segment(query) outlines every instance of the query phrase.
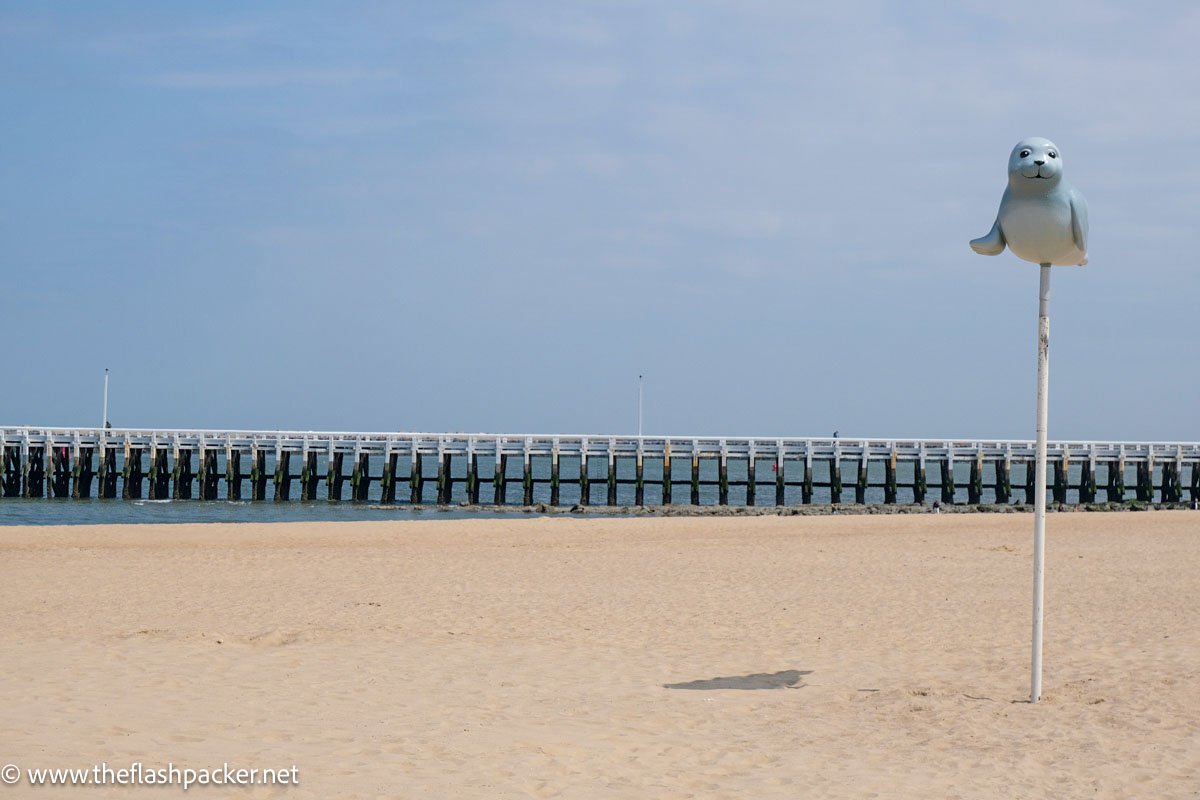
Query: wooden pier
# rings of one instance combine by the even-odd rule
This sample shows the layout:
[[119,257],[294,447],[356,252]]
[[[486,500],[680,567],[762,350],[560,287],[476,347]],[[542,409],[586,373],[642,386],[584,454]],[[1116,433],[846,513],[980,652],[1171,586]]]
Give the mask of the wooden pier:
[[[164,430],[3,427],[0,497],[285,501],[342,500],[388,504],[599,505],[781,505],[825,503],[1005,504],[1033,502],[1033,441],[776,438]],[[1052,442],[1048,448],[1051,499],[1060,503],[1128,502],[1200,503],[1200,443]]]

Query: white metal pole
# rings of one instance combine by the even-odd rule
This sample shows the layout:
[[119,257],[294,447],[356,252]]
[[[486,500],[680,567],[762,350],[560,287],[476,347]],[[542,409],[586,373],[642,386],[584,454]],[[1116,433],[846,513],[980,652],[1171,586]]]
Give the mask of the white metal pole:
[[638,387],[638,436],[641,437],[643,432],[643,417],[642,413],[643,409],[643,376],[639,374],[638,379],[639,380]]
[[1049,308],[1051,264],[1042,263],[1040,269],[1036,442],[1034,544],[1033,563],[1034,567],[1031,682],[1030,703],[1037,703],[1041,696],[1043,624],[1044,560],[1046,497],[1046,467],[1048,424],[1049,354]]
[[108,368],[105,368],[103,411],[102,430],[107,428],[108,416],[107,418],[108,396],[109,372]]

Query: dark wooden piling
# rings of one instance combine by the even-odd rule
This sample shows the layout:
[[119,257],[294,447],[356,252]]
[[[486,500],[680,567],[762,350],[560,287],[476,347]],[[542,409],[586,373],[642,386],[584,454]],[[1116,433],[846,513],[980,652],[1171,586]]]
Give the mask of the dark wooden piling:
[[[385,453],[380,480],[381,504],[394,504],[396,500],[396,473],[398,461],[398,454],[389,450]],[[471,470],[468,475],[469,490],[474,481],[475,456],[471,456]]]
[[614,507],[617,503],[617,463],[615,453],[610,449],[608,453],[607,494],[607,504]]
[[1180,471],[1180,465],[1175,461],[1163,461],[1162,468],[1160,494],[1162,503],[1181,503],[1183,494]]
[[782,450],[776,452],[775,471],[775,506],[781,506],[785,505],[785,461],[783,457]]
[[266,450],[254,447],[251,454],[252,459],[250,480],[251,484],[251,500],[256,501],[264,501],[266,496],[267,471],[266,464]]
[[560,501],[560,460],[558,450],[556,446],[552,451],[551,458],[550,485],[550,501],[551,505],[558,505]]
[[1148,459],[1147,461],[1139,462],[1136,467],[1136,496],[1137,500],[1147,502],[1152,502],[1154,490],[1153,483],[1153,463]]
[[581,454],[579,483],[580,487],[580,504],[585,506],[590,504],[590,477],[586,450]]
[[91,485],[94,477],[93,460],[93,447],[78,447],[75,454],[72,475],[72,484],[71,497],[77,499],[91,497]]
[[1000,504],[1007,504],[1011,502],[1012,489],[1011,484],[1011,461],[1008,457],[996,459],[994,463],[995,475],[994,491],[995,495],[995,503]]
[[897,454],[893,451],[885,464],[884,487],[884,500],[885,504],[897,504],[898,494],[897,469]]
[[161,446],[152,448],[147,486],[149,499],[157,500],[168,499],[170,492],[170,479],[171,475],[168,460],[168,448]]
[[672,504],[672,490],[671,457],[669,443],[665,448],[665,453],[663,457],[662,474],[662,504],[667,505]]
[[414,446],[410,460],[410,476],[409,480],[410,494],[410,504],[419,504],[423,502],[423,488],[424,480],[422,460],[422,456]]
[[645,506],[644,495],[644,460],[642,451],[639,444],[639,449],[636,455],[635,474],[635,505],[640,506]]
[[840,504],[843,487],[841,472],[841,461],[840,456],[836,456],[829,461],[829,478],[830,500],[831,504]]
[[174,463],[172,472],[173,494],[173,499],[192,499],[192,483],[195,478],[192,467],[192,450],[185,448],[175,448],[174,455]]
[[368,500],[370,481],[370,458],[367,452],[359,452],[354,460],[350,481],[351,487],[351,500],[361,502]]
[[201,465],[199,487],[201,500],[217,500],[220,477],[218,466],[218,452],[214,449],[201,449],[198,454]]
[[1124,502],[1125,488],[1124,478],[1125,468],[1125,463],[1123,459],[1107,462],[1106,501],[1110,503],[1117,502]]
[[242,492],[241,451],[230,447],[226,453],[226,496],[228,500],[235,501],[241,500]]
[[1081,462],[1081,471],[1079,491],[1079,501],[1082,503],[1095,503],[1097,492],[1097,486],[1095,474],[1095,462],[1090,458]]
[[290,489],[292,478],[290,463],[291,452],[280,449],[277,453],[274,477],[274,501],[286,501],[290,499]]
[[1062,503],[1066,503],[1069,480],[1069,462],[1065,453],[1062,458],[1056,461],[1052,462],[1053,479],[1052,484],[1052,497],[1055,502]]
[[746,506],[754,506],[756,499],[756,465],[757,459],[754,453],[751,453],[747,463],[746,502]]
[[3,451],[3,472],[0,478],[0,490],[4,497],[18,497],[21,493],[21,452],[18,446],[4,446]]
[[690,500],[692,505],[700,505],[700,458],[699,453],[693,450],[691,457],[690,486],[691,490]]
[[724,450],[719,454],[718,469],[718,504],[724,506],[729,504],[729,492],[728,459],[727,454]]
[[331,452],[329,456],[326,481],[328,500],[341,501],[343,487],[346,477],[343,471],[344,461],[344,452]]
[[116,462],[117,451],[116,447],[105,446],[100,450],[97,477],[98,487],[97,496],[106,499],[115,499],[117,495],[117,485],[119,474]]
[[855,488],[855,500],[856,504],[866,504],[866,493],[868,486],[868,463],[865,457],[859,463]]
[[309,450],[304,456],[304,463],[301,474],[301,500],[312,501],[317,499],[318,487],[320,476],[318,465],[318,452]]
[[913,483],[914,503],[919,504],[924,504],[928,488],[925,460],[923,454],[914,465],[914,476]]
[[479,456],[472,452],[468,458],[468,485],[467,490],[469,502],[473,505],[478,505],[480,496],[480,484],[478,468]]
[[523,472],[522,476],[523,498],[523,505],[528,506],[533,505],[533,486],[532,457],[527,447],[523,454]]
[[506,501],[507,465],[508,456],[504,454],[500,454],[497,461],[493,477],[494,505],[503,505]]
[[437,503],[440,505],[449,505],[452,500],[452,489],[453,485],[452,472],[452,456],[448,453],[442,453],[439,455],[437,479]]
[[61,446],[51,446],[51,478],[50,482],[51,496],[59,498],[67,498],[71,496],[71,486],[72,468],[69,448]]
[[1191,466],[1191,473],[1190,490],[1191,500],[1195,503],[1200,502],[1200,463],[1193,462]]
[[977,505],[982,502],[983,488],[983,458],[982,454],[978,454],[971,462],[968,489],[968,503],[972,505]]
[[[809,455],[805,460],[803,470],[803,475],[801,483],[801,501],[804,505],[813,503],[814,480],[813,472],[814,472],[812,459]],[[779,480],[783,481],[782,464],[781,460]],[[778,495],[782,498],[782,493]]]
[[1026,505],[1032,505],[1035,501],[1036,489],[1035,485],[1036,477],[1036,460],[1032,458],[1025,461],[1025,484],[1024,488]]
[[948,458],[940,461],[941,482],[940,485],[940,499],[942,504],[947,505],[953,505],[955,501],[955,492],[956,488],[953,470],[953,458]]
[[43,493],[46,472],[45,461],[45,449],[41,447],[30,446],[27,451],[24,464],[22,466],[22,496],[27,498],[42,497]]
[[130,446],[126,444],[122,469],[122,498],[127,499],[136,499],[141,498],[143,489],[142,484],[144,476],[142,460],[143,448]]

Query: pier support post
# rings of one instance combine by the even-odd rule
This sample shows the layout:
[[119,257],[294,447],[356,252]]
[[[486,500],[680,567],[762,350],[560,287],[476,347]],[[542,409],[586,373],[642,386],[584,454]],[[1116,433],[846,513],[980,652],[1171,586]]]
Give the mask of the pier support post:
[[152,447],[150,469],[148,479],[148,498],[157,500],[168,499],[170,491],[170,471],[168,461],[168,451],[166,447]]
[[664,451],[662,471],[662,503],[669,506],[672,502],[672,494],[671,455],[669,441],[664,446]]
[[318,455],[316,451],[310,450],[304,456],[304,464],[301,475],[301,500],[312,501],[317,499],[317,487],[319,482]]
[[1182,501],[1182,488],[1180,472],[1180,467],[1178,461],[1164,461],[1162,466],[1161,487],[1161,502],[1166,503],[1177,503]]
[[829,461],[829,477],[831,500],[831,504],[840,504],[843,486],[841,472],[841,461],[840,456],[836,456]]
[[1011,460],[1007,457],[997,459],[994,463],[995,471],[995,483],[994,488],[997,504],[1008,504],[1011,500]]
[[968,503],[972,505],[978,505],[982,502],[983,482],[983,458],[982,453],[977,453],[971,463],[968,490]]
[[523,455],[523,473],[522,477],[523,497],[523,505],[530,506],[533,504],[533,485],[532,458],[527,442]]
[[22,471],[22,496],[27,498],[42,497],[46,474],[44,448],[32,446],[28,448]]
[[586,506],[590,504],[590,479],[587,454],[587,446],[585,441],[581,454],[579,483],[580,485],[580,505]]
[[691,478],[690,482],[691,490],[691,505],[700,505],[700,458],[699,454],[693,446],[691,457]]
[[506,501],[507,463],[508,456],[505,454],[498,454],[493,479],[494,497],[493,501],[495,505],[503,505]]
[[1153,463],[1148,457],[1146,461],[1138,463],[1136,469],[1136,496],[1139,501],[1150,502],[1153,500]]
[[468,464],[472,481],[468,493],[468,500],[471,505],[478,505],[480,501],[481,484],[478,471],[479,457],[477,453],[472,452],[469,457]]
[[[396,471],[398,459],[398,455],[389,449],[385,454],[380,481],[381,489],[381,504],[389,505],[395,503],[396,491]],[[472,457],[472,471],[474,468],[474,461]]]
[[117,496],[117,486],[118,472],[116,464],[116,447],[103,446],[99,454],[99,463],[97,477],[98,482],[97,497],[114,500]]
[[1200,502],[1200,462],[1192,462],[1191,467],[1190,495],[1193,502]]
[[609,506],[615,506],[617,503],[617,462],[615,452],[610,444],[608,455],[608,463],[607,484],[608,482],[607,502]]
[[1035,504],[1037,492],[1035,488],[1036,470],[1036,459],[1032,459],[1025,462],[1026,471],[1025,476],[1025,486],[1026,504]]
[[806,453],[804,462],[801,492],[801,500],[802,504],[812,504],[814,490],[813,461],[811,451]]
[[1053,463],[1053,480],[1052,495],[1055,502],[1060,503],[1066,503],[1068,484],[1068,477],[1069,463],[1065,452],[1061,458]]
[[227,499],[233,501],[241,501],[242,495],[241,451],[231,447],[226,450],[226,471]]
[[199,449],[201,465],[200,492],[200,498],[204,500],[213,500],[217,499],[220,476],[218,465],[218,454],[216,449]]
[[775,506],[781,506],[785,505],[785,464],[782,443],[778,443],[776,451],[775,470]]
[[350,480],[351,484],[351,500],[357,502],[367,501],[370,481],[370,458],[368,453],[360,451],[356,455],[353,466]]
[[342,492],[345,476],[343,472],[344,452],[330,452],[328,456],[327,482],[327,500],[340,501],[342,497]]
[[926,464],[924,455],[920,455],[914,466],[914,480],[913,484],[914,500],[914,504],[924,504],[928,488],[926,470]]
[[3,451],[3,473],[0,479],[3,497],[18,497],[21,493],[21,459],[20,448],[15,446],[4,446]]
[[897,475],[897,455],[894,449],[891,453],[887,462],[885,462],[884,499],[885,504],[893,504],[897,503],[898,490]]
[[421,504],[423,501],[423,484],[424,480],[422,466],[422,458],[414,443],[410,459],[410,476],[409,480],[410,490],[410,504]]
[[252,460],[251,471],[251,500],[256,501],[265,501],[265,496],[267,476],[266,463],[266,451],[253,445],[251,455]]
[[859,463],[855,491],[855,502],[860,505],[866,503],[866,493],[868,486],[868,465],[867,456],[865,453]]
[[450,494],[451,490],[450,473],[450,453],[446,452],[438,453],[438,505],[450,505]]
[[1094,503],[1096,498],[1097,488],[1095,476],[1095,463],[1093,459],[1089,458],[1081,462],[1081,472],[1079,492],[1079,499],[1080,503]]
[[550,505],[557,506],[560,501],[560,459],[557,445],[552,449],[551,460],[550,483]]
[[290,487],[292,477],[290,467],[290,460],[291,452],[280,449],[276,451],[276,462],[274,478],[274,501],[286,501],[290,499]]
[[640,507],[645,505],[644,496],[644,464],[643,453],[639,442],[639,448],[636,455],[635,474],[635,505]]
[[1124,476],[1125,470],[1125,463],[1122,458],[1115,461],[1108,461],[1107,466],[1106,501],[1110,503],[1117,502],[1124,502],[1125,490]]
[[93,464],[93,447],[76,447],[72,476],[73,480],[72,484],[71,497],[77,499],[91,497],[91,485],[94,477]]
[[50,446],[52,466],[51,479],[50,484],[52,496],[62,498],[67,498],[71,496],[71,486],[72,468],[69,448],[61,446]]
[[942,504],[947,505],[953,505],[955,496],[955,482],[953,468],[953,457],[948,457],[940,462],[941,479],[940,496]]
[[723,448],[719,456],[718,469],[718,504],[726,507],[729,503],[729,493],[728,460],[727,453]]
[[192,483],[195,477],[192,470],[192,451],[188,448],[175,447],[174,451],[175,461],[172,475],[174,484],[173,491],[173,499],[192,499]]

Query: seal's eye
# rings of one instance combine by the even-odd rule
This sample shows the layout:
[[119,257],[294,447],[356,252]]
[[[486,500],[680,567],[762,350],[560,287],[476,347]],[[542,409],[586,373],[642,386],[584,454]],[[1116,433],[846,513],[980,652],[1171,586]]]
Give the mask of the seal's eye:
[[1049,151],[1047,155],[1051,158],[1057,158],[1057,154],[1053,151]]
[[1031,151],[1027,149],[1026,150],[1022,150],[1019,155],[1023,158],[1027,158],[1031,153]]

